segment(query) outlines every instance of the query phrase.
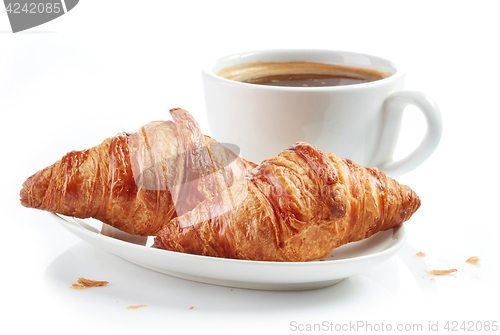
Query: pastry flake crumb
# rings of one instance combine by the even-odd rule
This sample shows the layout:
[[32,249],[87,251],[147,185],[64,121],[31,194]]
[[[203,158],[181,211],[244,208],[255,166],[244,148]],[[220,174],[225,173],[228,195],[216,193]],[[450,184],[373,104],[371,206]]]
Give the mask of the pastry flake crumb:
[[420,257],[425,257],[426,255],[426,254],[422,252],[419,252],[415,254],[415,256]]
[[76,289],[83,289],[89,287],[98,287],[105,286],[110,283],[106,281],[98,281],[82,278],[78,278],[77,283],[72,284],[71,288]]
[[431,278],[430,281],[435,281],[435,279],[433,278]]
[[142,307],[146,307],[148,305],[146,305],[140,304],[142,305],[138,305],[128,306],[125,308],[129,309],[137,309]]
[[194,308],[195,307],[190,307],[189,310],[193,310]]
[[80,290],[78,289],[83,289],[86,287],[82,285],[77,283],[75,283],[71,285],[70,288]]
[[99,287],[108,285],[110,283],[107,281],[99,281],[82,278],[80,278],[77,280],[78,284],[82,285],[86,287]]
[[457,272],[457,269],[450,269],[448,270],[429,270],[431,271],[424,270],[426,273],[434,275],[445,275],[450,274],[454,272]]
[[469,258],[465,261],[468,263],[472,264],[476,264],[480,261],[479,257],[475,256],[473,256]]

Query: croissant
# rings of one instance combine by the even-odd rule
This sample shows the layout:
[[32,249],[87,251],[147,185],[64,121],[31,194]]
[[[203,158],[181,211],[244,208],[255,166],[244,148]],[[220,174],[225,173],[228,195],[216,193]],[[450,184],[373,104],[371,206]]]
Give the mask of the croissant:
[[324,153],[315,147],[306,143],[297,143],[276,156],[266,160],[246,175],[244,182],[233,185],[220,194],[201,203],[192,210],[164,225],[155,238],[153,247],[192,254],[248,260],[271,261],[308,261],[325,257],[334,249],[347,243],[364,239],[378,232],[399,226],[411,217],[420,205],[420,200],[414,191],[390,178],[375,168],[365,168],[347,159],[341,159],[330,153]]
[[197,123],[187,111],[180,109],[170,109],[173,121],[163,121],[151,122],[135,133],[121,133],[114,137],[104,140],[101,144],[86,150],[70,152],[54,164],[38,172],[26,180],[20,193],[21,202],[23,206],[80,218],[94,218],[130,234],[146,236],[156,234],[163,224],[167,223],[174,217],[189,211],[209,196],[216,195],[239,180],[256,165],[240,158],[213,139],[202,134]]

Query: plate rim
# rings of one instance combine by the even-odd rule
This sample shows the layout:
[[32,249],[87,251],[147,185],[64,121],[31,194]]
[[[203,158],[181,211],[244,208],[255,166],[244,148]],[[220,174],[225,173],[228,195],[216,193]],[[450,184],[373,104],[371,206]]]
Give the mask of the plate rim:
[[[393,233],[391,238],[398,241],[382,250],[366,255],[362,255],[344,259],[335,259],[324,261],[318,261],[296,262],[289,261],[285,262],[277,261],[268,261],[246,260],[207,256],[194,254],[184,253],[144,246],[124,241],[107,236],[91,230],[82,226],[77,222],[83,220],[77,218],[49,212],[51,216],[61,223],[72,225],[74,228],[79,229],[86,234],[94,234],[105,239],[112,243],[132,248],[137,248],[141,250],[147,250],[156,253],[167,253],[174,257],[184,257],[187,259],[194,259],[207,260],[217,262],[224,262],[238,264],[252,264],[264,266],[295,266],[306,267],[327,266],[333,264],[342,264],[346,263],[367,261],[374,258],[381,257],[394,251],[400,248],[407,238],[407,233],[404,224],[390,229]],[[76,221],[72,223],[69,219],[72,219]]]

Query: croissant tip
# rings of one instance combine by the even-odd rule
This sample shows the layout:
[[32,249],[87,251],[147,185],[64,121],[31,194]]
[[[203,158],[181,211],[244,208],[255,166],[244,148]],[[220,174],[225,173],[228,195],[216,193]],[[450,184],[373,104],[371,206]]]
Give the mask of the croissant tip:
[[53,168],[53,165],[46,168],[37,172],[31,176],[24,182],[20,191],[20,201],[24,207],[41,209],[43,199],[48,189]]
[[408,187],[409,191],[409,195],[408,204],[409,208],[408,209],[408,214],[404,221],[406,221],[410,219],[417,211],[421,206],[421,200],[419,196],[413,190]]
[[30,191],[29,191],[33,182],[33,176],[29,178],[23,183],[22,188],[20,191],[20,201],[22,206],[27,207],[31,207],[30,195]]

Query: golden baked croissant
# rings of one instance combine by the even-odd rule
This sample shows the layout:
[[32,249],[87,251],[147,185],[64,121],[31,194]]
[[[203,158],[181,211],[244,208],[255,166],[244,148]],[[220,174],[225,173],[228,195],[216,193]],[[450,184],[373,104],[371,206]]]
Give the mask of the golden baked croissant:
[[419,198],[409,187],[401,185],[378,170],[360,166],[347,159],[342,160],[332,154],[322,152],[308,143],[297,143],[278,155],[265,161],[250,172],[242,182],[229,187],[221,194],[203,202],[192,210],[164,225],[155,238],[154,247],[180,252],[210,256],[250,260],[273,261],[309,261],[327,256],[333,249],[347,243],[364,239],[378,232],[399,226],[411,217],[421,204]]
[[67,154],[58,162],[38,172],[26,180],[20,193],[22,205],[65,215],[81,218],[94,218],[130,234],[146,236],[153,235],[166,223],[176,216],[185,213],[210,196],[219,194],[227,185],[231,185],[244,176],[255,164],[243,160],[211,138],[202,134],[197,123],[187,111],[173,108],[170,112],[174,121],[161,121],[148,123],[136,133],[123,133],[107,139],[97,146],[83,151],[74,151]]

